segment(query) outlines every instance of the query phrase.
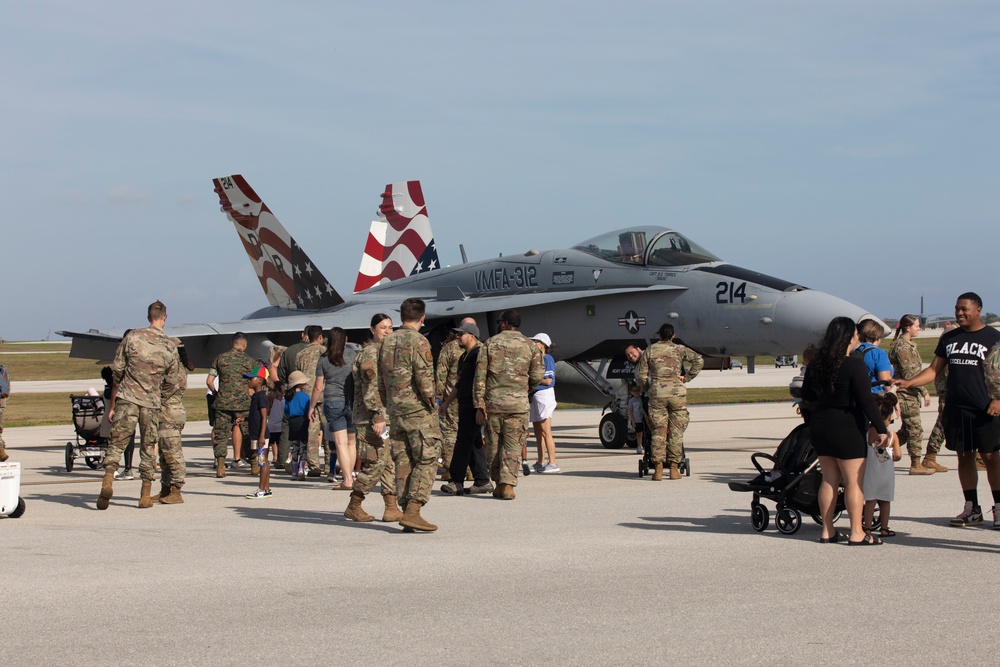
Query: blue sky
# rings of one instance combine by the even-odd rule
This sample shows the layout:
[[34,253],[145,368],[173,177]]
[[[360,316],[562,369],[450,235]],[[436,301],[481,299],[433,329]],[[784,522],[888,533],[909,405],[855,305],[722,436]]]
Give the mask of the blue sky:
[[155,297],[167,302],[172,323],[233,320],[267,304],[231,225],[219,211],[210,178],[241,172],[343,295],[352,289],[367,230],[386,182],[420,179],[443,263],[458,263],[463,242],[471,258],[562,247],[630,223],[671,226],[731,262],[829,292],[890,318],[917,310],[923,292],[928,313],[949,312],[958,293],[975,289],[992,312],[1000,312],[997,158],[1000,153],[1000,8],[990,2],[507,2],[270,2],[76,3],[44,1],[5,3],[0,31],[0,192],[3,196],[4,312],[0,338],[38,339],[55,330],[135,326]]

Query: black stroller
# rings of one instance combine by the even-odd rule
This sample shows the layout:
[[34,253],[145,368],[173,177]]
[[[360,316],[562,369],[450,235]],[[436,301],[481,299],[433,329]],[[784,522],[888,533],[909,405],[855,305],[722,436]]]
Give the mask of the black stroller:
[[[818,492],[822,478],[818,459],[809,438],[809,427],[805,424],[800,424],[784,438],[773,455],[758,452],[751,455],[751,461],[760,474],[748,482],[729,482],[729,489],[739,492],[752,492],[751,519],[754,530],[761,532],[767,529],[770,519],[769,511],[760,501],[762,497],[776,503],[775,525],[782,534],[790,535],[796,533],[801,527],[803,513],[810,515],[816,523],[822,524],[818,502]],[[842,487],[837,496],[834,521],[839,519],[845,507]],[[761,458],[771,463],[768,468],[760,464]]]
[[[643,477],[656,467],[652,459],[652,437],[651,422],[644,404],[643,415],[643,452],[638,465],[638,473],[640,478]],[[681,474],[685,476],[690,476],[691,472],[690,462],[682,442],[681,455],[681,460],[678,465],[678,469]],[[630,440],[635,443],[635,437],[634,433],[629,433]]]
[[83,456],[88,467],[96,470],[102,462],[108,445],[108,433],[102,434],[102,426],[105,420],[105,403],[103,397],[88,395],[70,395],[75,433],[75,442],[67,442],[65,450],[65,464],[67,472],[72,472],[76,457]]

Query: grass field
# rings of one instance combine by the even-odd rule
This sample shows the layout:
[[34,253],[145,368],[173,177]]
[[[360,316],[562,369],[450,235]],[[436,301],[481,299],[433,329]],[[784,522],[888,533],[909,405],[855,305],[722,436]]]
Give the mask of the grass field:
[[34,342],[16,343],[6,342],[0,343],[0,354],[7,352],[23,352],[46,351],[64,351],[68,353],[70,346],[70,342],[46,341],[41,342]]
[[[40,393],[12,395],[8,400],[4,416],[4,428],[24,426],[55,425],[65,424],[69,427],[68,436],[72,436],[72,415],[69,395],[65,393]],[[193,421],[207,420],[207,407],[204,388],[193,387],[187,390],[184,400],[188,420]]]

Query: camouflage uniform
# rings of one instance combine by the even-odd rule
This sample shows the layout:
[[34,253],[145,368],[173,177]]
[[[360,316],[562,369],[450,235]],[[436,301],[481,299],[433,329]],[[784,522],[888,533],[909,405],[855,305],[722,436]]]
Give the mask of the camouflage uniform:
[[[905,444],[910,457],[920,458],[922,454],[922,442],[923,430],[920,413],[923,401],[929,392],[923,386],[898,390],[897,395],[899,401],[902,425],[898,432],[900,444]],[[901,335],[893,341],[888,356],[893,368],[894,377],[909,381],[923,370],[923,363],[916,345]]]
[[118,347],[112,367],[114,383],[117,387],[110,438],[104,459],[105,470],[118,470],[122,453],[134,433],[137,422],[140,429],[141,439],[139,471],[142,481],[154,481],[154,451],[158,438],[158,422],[163,386],[175,378],[180,362],[176,345],[157,327],[150,326],[129,332]]
[[[312,396],[316,378],[316,370],[320,356],[326,353],[326,347],[320,343],[310,343],[307,347],[301,350],[295,358],[295,369],[304,373],[308,381],[303,390],[308,396]],[[323,426],[320,419],[309,420],[306,462],[311,475],[316,475],[320,474],[320,467],[319,454],[322,437]],[[315,404],[319,407],[318,413],[322,416],[322,399]],[[344,471],[345,476],[353,471]]]
[[[458,341],[454,339],[445,343],[442,347],[438,357],[436,375],[437,400],[442,403],[454,388],[457,381],[459,359],[464,351]],[[458,425],[458,406],[457,401],[453,401],[446,412],[440,416],[440,420],[442,436],[442,452],[443,468],[449,468],[454,450]]]
[[997,343],[990,351],[987,355],[984,365],[984,377],[989,397],[991,400],[1000,400],[1000,343]]
[[938,414],[937,419],[928,439],[927,453],[936,455],[940,450],[945,440],[943,428],[942,417],[945,408],[945,404],[947,389],[947,379],[948,375],[947,366],[946,364],[939,376],[935,378],[935,387],[938,399]]
[[219,377],[219,389],[214,405],[216,412],[216,420],[213,428],[212,437],[215,458],[226,458],[229,439],[238,417],[243,419],[239,426],[244,442],[248,441],[248,426],[247,419],[251,400],[244,375],[250,373],[256,364],[252,358],[243,351],[234,348],[219,355],[214,361],[209,371],[210,376]]
[[171,486],[182,487],[185,480],[186,466],[181,443],[181,433],[186,421],[186,410],[183,403],[184,394],[187,388],[187,369],[178,361],[176,370],[165,375],[161,387],[161,405],[158,417],[159,455],[161,471],[161,482],[164,487]]
[[498,484],[517,485],[517,477],[520,467],[522,449],[525,445],[529,410],[528,392],[540,383],[544,375],[544,363],[542,355],[537,346],[517,330],[505,330],[488,339],[480,348],[473,388],[473,406],[486,412],[484,447],[490,466],[490,478]]
[[658,341],[642,353],[638,363],[636,373],[639,386],[643,392],[649,391],[649,406],[648,411],[652,433],[652,463],[680,464],[682,458],[683,434],[689,424],[689,415],[686,405],[686,385],[681,379],[682,372],[686,381],[693,380],[704,366],[703,358],[691,349],[669,341]]
[[377,376],[378,366],[378,346],[370,340],[355,357],[352,368],[355,389],[353,407],[353,416],[358,446],[358,457],[361,462],[361,468],[353,487],[364,494],[369,494],[376,484],[381,482],[382,496],[396,496],[395,468],[386,443],[379,434],[372,431],[371,425],[375,420],[387,423],[385,409],[379,396]]
[[397,494],[402,496],[404,504],[414,500],[424,506],[429,499],[435,477],[441,449],[441,436],[435,401],[433,359],[430,346],[426,338],[417,331],[405,325],[384,338],[379,344],[378,353],[379,362],[377,374],[380,398],[388,413],[390,433],[389,441],[390,453],[395,465]]

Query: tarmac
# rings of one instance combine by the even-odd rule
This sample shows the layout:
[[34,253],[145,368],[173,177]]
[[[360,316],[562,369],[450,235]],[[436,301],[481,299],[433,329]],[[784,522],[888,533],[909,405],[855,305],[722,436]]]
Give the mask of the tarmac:
[[[806,516],[798,533],[785,535],[771,526],[760,534],[750,528],[750,494],[730,491],[726,482],[751,479],[750,453],[771,452],[799,420],[786,404],[694,407],[686,441],[693,474],[683,480],[656,482],[639,477],[635,451],[602,449],[597,438],[598,410],[558,411],[553,425],[562,473],[520,478],[515,501],[434,494],[422,514],[440,528],[433,534],[403,534],[397,524],[348,522],[342,515],[349,496],[321,480],[294,482],[276,473],[271,500],[247,500],[257,481],[245,472],[214,478],[207,422],[190,423],[184,433],[189,470],[183,505],[137,509],[140,480],[118,482],[108,511],[94,509],[102,472],[89,469],[81,458],[68,473],[63,459],[70,426],[5,429],[11,459],[22,462],[21,494],[28,506],[20,519],[0,518],[3,618],[0,651],[8,665],[249,665],[349,663],[429,665],[860,664],[993,664],[997,652],[989,635],[999,589],[989,570],[1000,552],[1000,532],[985,528],[948,527],[963,504],[955,471],[914,478],[898,463],[892,527],[899,534],[881,546],[864,549],[818,544],[819,526]],[[922,413],[928,431],[937,413],[932,406]],[[377,495],[364,504],[373,515],[382,507]],[[989,488],[981,478],[981,504],[989,506]],[[952,467],[956,458],[946,453],[940,461]]]

